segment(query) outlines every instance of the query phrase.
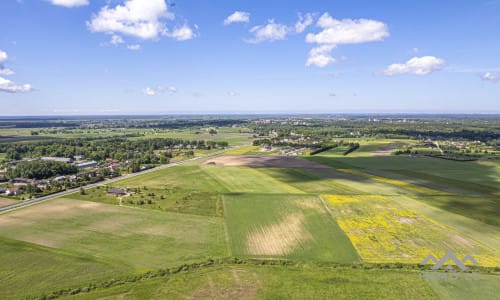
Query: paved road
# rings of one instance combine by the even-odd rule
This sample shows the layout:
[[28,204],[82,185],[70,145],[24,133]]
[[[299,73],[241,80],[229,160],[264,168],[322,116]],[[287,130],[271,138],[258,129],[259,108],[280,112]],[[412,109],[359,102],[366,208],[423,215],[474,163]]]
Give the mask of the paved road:
[[[118,181],[141,175],[184,164],[191,161],[202,159],[207,157],[219,155],[225,152],[238,147],[234,147],[214,152],[200,156],[177,162],[163,165],[136,173],[128,174],[110,179],[87,185],[83,186],[84,189],[89,189],[100,185],[104,185],[112,183]],[[52,199],[58,197],[77,192],[81,189],[78,187],[48,195],[36,198],[0,208],[0,213],[6,212],[12,210],[31,205]]]

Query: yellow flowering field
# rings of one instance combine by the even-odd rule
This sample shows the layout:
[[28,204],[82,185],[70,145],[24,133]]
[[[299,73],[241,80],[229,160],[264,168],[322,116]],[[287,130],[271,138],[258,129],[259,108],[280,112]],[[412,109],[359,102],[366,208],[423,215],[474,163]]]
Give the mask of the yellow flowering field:
[[442,191],[410,183],[405,181],[394,179],[388,178],[367,173],[356,170],[350,169],[338,169],[339,171],[363,177],[379,182],[392,185],[398,187],[408,190],[415,193],[427,195],[450,195],[449,193]]
[[362,195],[349,196],[341,195],[323,195],[322,198],[326,201],[336,218],[339,225],[348,236],[362,259],[369,262],[390,262],[419,263],[429,254],[433,254],[436,258],[442,257],[447,251],[451,251],[460,259],[467,254],[472,255],[481,266],[499,266],[499,251],[488,247],[477,242],[414,211],[408,209],[398,203],[398,196]]

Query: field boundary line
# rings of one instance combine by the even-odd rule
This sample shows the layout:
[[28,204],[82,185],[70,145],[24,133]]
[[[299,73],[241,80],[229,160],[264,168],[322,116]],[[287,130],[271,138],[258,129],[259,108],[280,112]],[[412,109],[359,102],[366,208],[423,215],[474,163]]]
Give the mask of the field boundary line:
[[221,197],[223,209],[223,221],[225,237],[226,245],[228,256],[231,256],[232,254],[232,247],[230,238],[229,233],[229,231],[227,223],[227,210],[224,194],[221,194]]
[[335,216],[321,195],[317,195],[317,197],[319,197],[325,208],[329,214],[331,218],[331,219],[338,227],[343,233],[348,240],[351,245],[355,251],[355,253],[357,257],[360,262],[362,261],[358,248],[357,248],[349,237],[349,235],[341,228],[336,219]]

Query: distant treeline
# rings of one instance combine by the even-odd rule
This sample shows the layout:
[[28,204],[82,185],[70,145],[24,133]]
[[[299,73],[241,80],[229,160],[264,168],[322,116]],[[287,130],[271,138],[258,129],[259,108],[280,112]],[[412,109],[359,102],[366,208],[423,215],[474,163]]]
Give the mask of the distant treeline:
[[6,160],[18,160],[27,157],[34,158],[48,156],[73,158],[77,155],[84,155],[86,159],[91,160],[102,161],[109,157],[120,161],[127,160],[136,160],[138,164],[143,164],[164,163],[168,162],[169,155],[159,155],[154,151],[159,150],[171,150],[175,148],[187,149],[195,147],[201,149],[223,148],[228,146],[228,142],[224,141],[219,141],[189,140],[169,138],[162,138],[131,140],[120,137],[93,139],[88,138],[78,139],[65,139],[18,144],[8,143],[4,144],[0,144],[0,152],[6,153]]
[[484,141],[489,140],[500,139],[500,133],[489,131],[480,131],[463,129],[459,131],[453,131],[449,132],[443,131],[425,131],[402,129],[378,129],[377,132],[384,134],[389,134],[404,135],[414,137],[440,138],[448,139],[452,138],[456,139],[477,140]]
[[0,121],[0,128],[40,128],[63,127],[79,127],[80,125],[79,123],[73,122],[67,122],[45,121],[35,121],[37,122],[29,121]]

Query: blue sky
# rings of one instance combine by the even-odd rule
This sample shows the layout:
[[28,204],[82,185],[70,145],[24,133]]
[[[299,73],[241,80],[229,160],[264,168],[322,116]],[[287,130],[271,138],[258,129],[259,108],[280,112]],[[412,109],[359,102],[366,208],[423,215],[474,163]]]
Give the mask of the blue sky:
[[500,113],[500,0],[438,1],[246,1],[156,0],[2,0],[0,6],[0,97],[3,115],[127,114],[284,112],[303,113],[319,112],[462,113]]

